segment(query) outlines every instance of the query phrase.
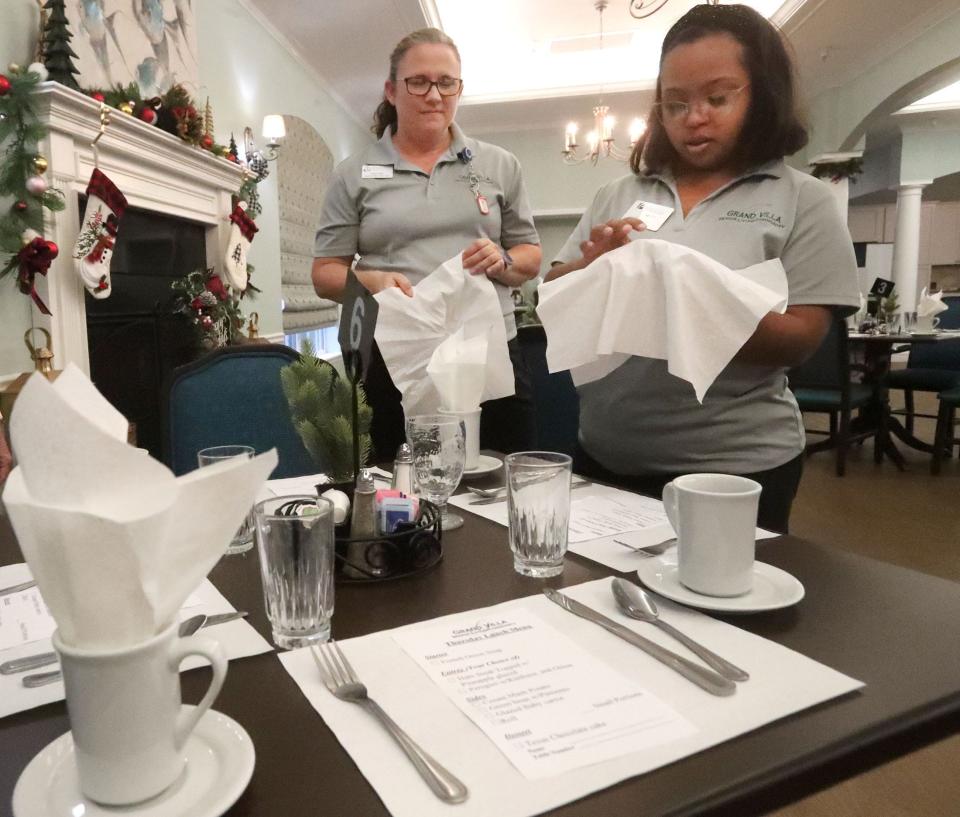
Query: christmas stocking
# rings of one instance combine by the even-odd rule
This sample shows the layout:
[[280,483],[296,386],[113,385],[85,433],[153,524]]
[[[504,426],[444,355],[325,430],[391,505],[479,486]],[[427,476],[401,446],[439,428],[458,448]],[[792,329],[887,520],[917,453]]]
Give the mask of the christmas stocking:
[[247,264],[247,253],[254,236],[258,229],[254,222],[245,212],[246,202],[238,202],[229,218],[232,223],[224,259],[224,273],[221,277],[224,282],[240,293],[245,291],[248,285]]
[[126,199],[110,179],[98,169],[94,169],[87,188],[87,201],[84,216],[73,254],[77,262],[78,271],[85,287],[97,299],[107,298],[111,294],[110,265],[118,229],[119,220],[127,207]]

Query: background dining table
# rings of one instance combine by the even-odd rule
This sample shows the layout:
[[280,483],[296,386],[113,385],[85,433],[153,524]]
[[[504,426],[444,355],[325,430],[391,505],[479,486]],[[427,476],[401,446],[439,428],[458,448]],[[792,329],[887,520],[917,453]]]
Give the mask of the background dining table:
[[[863,689],[780,720],[682,760],[631,779],[550,812],[571,817],[634,815],[758,815],[957,731],[960,720],[960,585],[789,536],[758,543],[758,557],[791,573],[805,585],[807,595],[797,606],[770,613],[723,617],[728,622],[786,646],[866,683]],[[269,653],[232,662],[225,685],[213,707],[242,723],[256,746],[256,768],[248,788],[227,814],[233,817],[344,815],[387,815],[382,802],[276,658]],[[612,575],[609,569],[569,554],[562,576],[547,581],[524,578],[514,572],[505,528],[467,513],[464,528],[444,535],[444,559],[428,572],[392,582],[337,584],[333,634],[343,639],[538,593],[546,586],[558,588]],[[33,756],[70,726],[62,701],[10,716],[0,722],[0,814],[8,813],[16,779]],[[210,579],[267,639],[270,632],[264,613],[256,550],[243,555],[226,557],[211,571]],[[0,565],[23,560],[7,519],[0,514]],[[184,701],[197,702],[207,683],[207,670],[192,670],[182,675]],[[450,763],[469,768],[469,758],[444,758]]]

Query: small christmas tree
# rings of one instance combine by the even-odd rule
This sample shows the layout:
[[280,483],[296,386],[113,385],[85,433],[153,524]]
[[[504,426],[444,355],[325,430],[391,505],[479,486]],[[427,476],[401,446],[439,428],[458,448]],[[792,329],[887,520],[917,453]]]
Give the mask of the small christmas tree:
[[49,73],[49,78],[75,90],[80,90],[75,77],[79,72],[71,60],[77,56],[68,43],[73,37],[65,11],[65,0],[47,0],[43,7],[51,13],[44,29],[44,64]]
[[[319,468],[326,470],[334,482],[352,482],[355,476],[353,471],[352,389],[350,383],[339,376],[333,366],[315,357],[312,346],[305,341],[300,360],[285,367],[280,372],[282,385],[290,410],[293,423],[307,450]],[[369,433],[372,411],[367,403],[362,386],[358,384],[357,399],[360,440],[360,467],[364,466],[370,456],[372,445]]]

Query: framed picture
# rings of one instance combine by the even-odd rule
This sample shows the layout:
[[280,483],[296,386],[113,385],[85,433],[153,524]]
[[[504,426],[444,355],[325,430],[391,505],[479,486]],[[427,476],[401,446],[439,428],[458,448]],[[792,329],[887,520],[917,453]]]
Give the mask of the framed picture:
[[159,95],[175,84],[182,84],[194,95],[199,88],[197,43],[192,4],[194,0],[66,0],[66,10],[74,37],[70,44],[78,56],[74,62],[79,71],[77,81],[83,88],[108,87],[136,82],[145,98]]

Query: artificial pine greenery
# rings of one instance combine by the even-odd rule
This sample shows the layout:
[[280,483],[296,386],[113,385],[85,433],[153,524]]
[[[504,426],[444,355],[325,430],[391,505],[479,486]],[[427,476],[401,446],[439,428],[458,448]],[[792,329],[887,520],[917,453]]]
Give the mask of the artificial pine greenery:
[[[353,482],[353,466],[352,387],[346,379],[339,376],[335,368],[327,362],[317,358],[309,341],[304,341],[300,360],[281,369],[281,381],[290,410],[293,423],[307,450],[318,466],[326,470],[334,482]],[[372,411],[367,403],[362,385],[357,383],[358,424],[360,433],[360,467],[366,466],[373,446],[369,433]]]
[[25,71],[9,74],[10,90],[0,98],[0,146],[6,145],[0,164],[0,198],[8,209],[6,213],[0,212],[0,276],[17,268],[16,255],[23,246],[22,235],[27,228],[43,234],[43,207],[53,211],[63,210],[65,205],[60,191],[49,189],[37,197],[26,191],[26,179],[37,174],[34,163],[38,153],[38,145],[46,136],[47,130],[38,119],[32,97],[39,81],[39,75]]
[[71,60],[77,56],[68,43],[73,37],[66,14],[64,0],[48,0],[43,8],[51,12],[44,28],[44,64],[49,73],[49,78],[75,90],[80,90],[75,77],[79,72]]

